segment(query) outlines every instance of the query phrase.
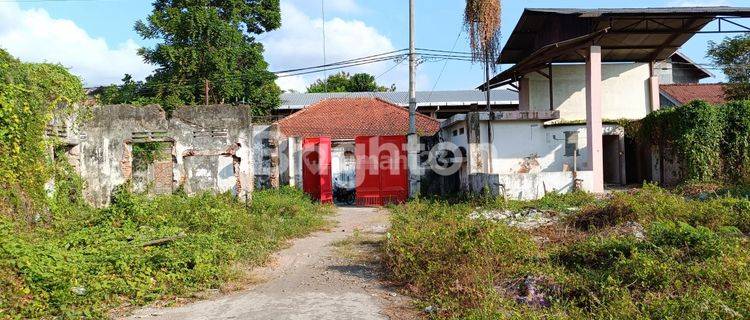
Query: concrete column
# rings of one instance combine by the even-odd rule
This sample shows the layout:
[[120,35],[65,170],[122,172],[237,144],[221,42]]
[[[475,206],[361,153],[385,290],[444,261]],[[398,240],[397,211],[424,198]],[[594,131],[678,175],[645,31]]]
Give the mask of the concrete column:
[[407,137],[407,145],[409,177],[409,190],[410,198],[417,198],[421,193],[421,179],[423,171],[419,162],[420,144],[418,134],[409,134]]
[[651,111],[655,111],[660,109],[660,85],[659,76],[653,75],[649,78],[650,94],[650,99]]
[[287,169],[286,171],[289,176],[288,178],[289,186],[293,187],[297,185],[296,173],[297,169],[296,162],[296,153],[297,148],[296,139],[293,137],[288,137],[287,140]]
[[481,135],[480,114],[479,112],[469,112],[466,117],[467,127],[467,136],[468,148],[467,153],[469,170],[468,171],[469,174],[477,174],[486,173],[484,168],[485,168],[484,158],[482,147]]
[[523,77],[519,82],[519,111],[530,111],[530,91],[529,78]]
[[589,165],[589,169],[593,171],[593,188],[592,192],[597,193],[604,193],[603,157],[603,147],[602,108],[602,79],[601,46],[590,46],[586,62],[586,104],[587,126],[587,146],[589,150],[587,161]]

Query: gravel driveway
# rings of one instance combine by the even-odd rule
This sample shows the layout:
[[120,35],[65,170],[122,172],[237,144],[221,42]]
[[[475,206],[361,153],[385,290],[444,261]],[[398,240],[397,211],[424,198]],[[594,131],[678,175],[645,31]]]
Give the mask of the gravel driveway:
[[379,265],[357,262],[337,255],[334,245],[352,236],[363,233],[383,235],[388,228],[388,216],[387,211],[369,208],[339,208],[336,215],[337,227],[327,232],[319,232],[307,238],[295,240],[290,247],[277,253],[270,266],[253,271],[263,282],[250,289],[214,299],[168,309],[150,308],[136,311],[129,319],[320,319],[406,319],[414,317],[408,314],[411,309],[408,299],[385,287],[380,280]]

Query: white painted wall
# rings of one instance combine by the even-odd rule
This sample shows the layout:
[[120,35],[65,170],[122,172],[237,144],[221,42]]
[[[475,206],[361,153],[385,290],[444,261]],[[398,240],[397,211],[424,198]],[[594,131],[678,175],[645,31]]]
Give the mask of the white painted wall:
[[[565,131],[578,132],[579,156],[576,164],[579,171],[589,167],[585,161],[587,154],[586,129],[584,125],[575,125],[544,127],[543,123],[539,122],[493,122],[492,172],[498,174],[538,173],[543,172],[553,172],[572,171],[574,163],[572,156],[565,156]],[[487,122],[482,124],[482,141],[487,141],[486,134]]]
[[[588,154],[586,136],[586,125],[572,125],[544,126],[542,122],[534,121],[495,121],[492,125],[493,130],[492,163],[492,172],[498,174],[507,174],[572,171],[575,163],[577,170],[590,170],[589,165],[585,160]],[[578,132],[578,159],[574,164],[574,157],[565,155],[565,135],[566,131]],[[603,135],[623,135],[623,129],[619,125],[603,125]],[[487,141],[487,122],[482,122],[482,141]]]
[[[575,183],[574,176],[572,172],[543,172],[539,173],[517,174],[505,174],[499,175],[500,184],[505,188],[501,190],[507,198],[522,200],[532,200],[541,198],[547,193],[555,192],[562,193],[572,192]],[[580,180],[580,186],[582,190],[590,191],[593,190],[593,171],[580,171],[576,174],[575,179]]]
[[[452,125],[442,129],[442,136],[445,141],[450,142],[454,144],[459,147],[462,147],[468,150],[468,140],[466,122],[464,121],[458,121]],[[453,136],[453,131],[457,132],[457,136]],[[463,133],[459,133],[461,129],[463,129]]]
[[[602,113],[603,119],[643,119],[650,111],[649,88],[650,68],[648,63],[617,63],[615,64],[603,64],[602,74],[603,88],[603,108]],[[585,93],[586,81],[584,64],[567,64],[563,65],[553,65],[552,69],[553,89],[553,103],[555,110],[560,110],[561,121],[586,120],[586,98]],[[529,80],[529,93],[530,110],[542,111],[549,110],[549,79],[537,73],[531,73],[526,75]]]
[[[505,186],[506,197],[517,199],[535,199],[541,197],[547,192],[569,192],[573,186],[573,167],[576,166],[578,172],[577,177],[581,182],[583,190],[593,190],[592,173],[586,160],[587,153],[586,126],[582,124],[544,126],[544,122],[538,121],[495,121],[491,122],[493,139],[492,148],[492,173],[499,175],[500,183]],[[465,121],[457,121],[453,124],[444,127],[441,133],[443,140],[468,148],[466,134],[453,136],[452,131],[465,126]],[[578,157],[574,164],[574,157],[565,155],[565,131],[578,132]],[[489,120],[480,122],[481,146],[487,149]],[[623,135],[623,128],[617,125],[603,125],[603,135]],[[461,184],[467,189],[466,172],[461,172]]]

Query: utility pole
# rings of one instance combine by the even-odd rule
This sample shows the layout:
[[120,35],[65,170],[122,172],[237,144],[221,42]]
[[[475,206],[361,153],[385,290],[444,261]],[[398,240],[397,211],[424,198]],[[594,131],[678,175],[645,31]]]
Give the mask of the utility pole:
[[489,115],[489,119],[487,129],[488,139],[487,172],[488,174],[492,174],[492,154],[494,139],[493,141],[492,128],[492,123],[494,120],[494,113],[492,112],[491,103],[490,75],[490,68],[491,58],[489,54],[489,49],[485,49],[485,70],[486,92],[486,104],[487,111]]
[[409,179],[409,192],[411,199],[416,197],[420,194],[421,180],[421,170],[418,157],[419,149],[419,139],[417,135],[416,124],[416,111],[417,107],[416,92],[416,63],[415,40],[415,11],[414,0],[409,0],[409,126],[407,147],[408,157]]
[[[323,52],[323,65],[325,66],[327,64],[326,41],[326,28],[325,23],[326,25],[325,8],[325,0],[321,0],[321,14],[322,18]],[[323,76],[324,84],[324,92],[328,93],[328,88],[327,86],[328,82],[327,69],[324,67],[323,71],[324,73],[324,78]]]
[[415,23],[414,0],[409,0],[409,74],[409,135],[416,134],[416,109],[417,105],[416,96],[416,68],[415,45]]

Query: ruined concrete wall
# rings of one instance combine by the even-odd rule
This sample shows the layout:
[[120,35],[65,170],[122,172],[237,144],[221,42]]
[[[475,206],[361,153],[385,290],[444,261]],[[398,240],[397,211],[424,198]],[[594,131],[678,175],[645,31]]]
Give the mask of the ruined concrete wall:
[[252,136],[253,140],[253,148],[255,177],[255,188],[262,189],[278,188],[280,184],[280,167],[280,144],[284,139],[281,138],[276,125],[254,125]]
[[178,108],[170,121],[170,134],[174,137],[176,158],[175,179],[179,185],[184,186],[186,193],[191,194],[204,191],[229,192],[241,196],[253,190],[253,162],[251,109],[247,106],[216,105],[218,106],[193,106]]
[[[80,143],[77,147],[79,172],[86,183],[85,198],[97,207],[107,205],[115,188],[133,179],[133,144],[163,142],[170,154],[135,175],[146,180],[162,176],[162,181],[156,178],[156,187],[164,193],[182,187],[187,193],[192,194],[204,191],[229,192],[242,196],[253,189],[252,128],[250,108],[246,106],[189,106],[178,108],[169,120],[161,107],[155,105],[147,106],[111,105],[94,107],[90,118],[84,121],[79,130]],[[141,183],[138,189],[154,189],[147,183]]]
[[163,110],[158,106],[150,106],[136,107],[125,105],[113,105],[111,106],[93,108],[91,118],[86,120],[80,131],[81,143],[80,141],[79,172],[86,184],[85,196],[88,201],[95,205],[100,206],[108,204],[110,200],[111,194],[115,187],[125,184],[132,174],[132,161],[131,157],[133,134],[139,132],[156,132],[165,133],[169,127]]

